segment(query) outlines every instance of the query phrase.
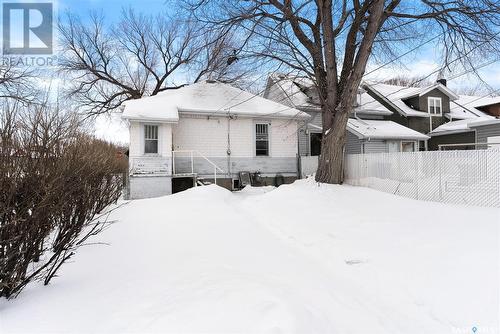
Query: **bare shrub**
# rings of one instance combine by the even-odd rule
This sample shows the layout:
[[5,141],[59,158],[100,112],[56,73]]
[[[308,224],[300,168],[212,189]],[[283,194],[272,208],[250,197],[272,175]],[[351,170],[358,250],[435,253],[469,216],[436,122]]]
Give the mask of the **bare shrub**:
[[5,104],[0,117],[0,198],[0,297],[14,298],[32,280],[43,280],[47,285],[58,270],[90,236],[95,235],[109,224],[102,216],[106,214],[105,209],[120,197],[122,189],[121,173],[125,170],[124,160],[116,157],[116,148],[112,145],[89,136],[80,131],[80,123],[74,114],[62,112],[56,109],[52,110],[43,105],[30,105],[27,109],[16,104]]

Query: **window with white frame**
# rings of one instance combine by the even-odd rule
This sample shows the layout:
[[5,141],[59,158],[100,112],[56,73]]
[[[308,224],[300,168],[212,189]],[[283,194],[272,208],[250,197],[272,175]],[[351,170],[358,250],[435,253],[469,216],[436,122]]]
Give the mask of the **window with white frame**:
[[412,141],[402,141],[401,144],[401,151],[404,152],[415,152],[416,150],[416,143]]
[[154,154],[158,153],[158,126],[156,125],[145,125],[144,128],[145,139],[144,144],[144,152],[147,154]]
[[442,102],[441,98],[437,97],[428,97],[428,112],[432,115],[442,115]]
[[269,156],[269,124],[267,123],[258,123],[256,124],[255,125],[255,138],[256,156]]

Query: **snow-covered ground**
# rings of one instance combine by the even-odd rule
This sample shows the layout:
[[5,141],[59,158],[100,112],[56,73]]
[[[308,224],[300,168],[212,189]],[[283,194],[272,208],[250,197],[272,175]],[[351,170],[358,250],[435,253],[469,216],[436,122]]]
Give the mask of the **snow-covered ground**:
[[343,186],[318,185],[311,181],[299,181],[292,185],[261,189],[247,188],[236,194],[214,186],[199,187],[173,196],[133,201],[114,212],[111,218],[119,220],[95,240],[110,244],[84,247],[49,286],[32,285],[13,301],[0,300],[0,332],[134,332],[357,333],[433,333],[499,333],[499,236],[500,210],[446,205],[412,200],[362,188]]

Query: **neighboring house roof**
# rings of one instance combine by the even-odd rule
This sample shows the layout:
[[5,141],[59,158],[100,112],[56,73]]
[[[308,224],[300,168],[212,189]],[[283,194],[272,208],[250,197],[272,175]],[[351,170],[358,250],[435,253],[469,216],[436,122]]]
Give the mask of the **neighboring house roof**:
[[155,96],[147,97],[126,102],[122,117],[126,119],[147,120],[163,122],[173,122],[177,121],[180,113],[186,113],[216,116],[234,115],[248,117],[283,118],[290,118],[306,119],[311,116],[298,110],[239,89],[228,84],[211,81],[204,81],[176,89],[164,91]]
[[473,131],[473,128],[478,126],[497,123],[500,124],[500,119],[495,119],[491,117],[476,117],[474,118],[469,118],[455,121],[451,121],[447,123],[443,124],[435,129],[429,134],[432,136],[438,136],[447,135],[455,133],[461,133]]
[[471,127],[477,127],[489,125],[500,125],[500,119],[494,118],[488,118],[490,119],[486,119],[478,120],[469,125]]
[[399,124],[392,121],[374,120],[348,119],[347,130],[353,133],[361,139],[395,139],[418,140],[428,140],[430,137]]
[[[268,81],[264,97],[299,109],[320,112],[319,99],[316,88],[312,80],[306,77],[290,76],[282,74],[274,73],[268,76]],[[354,113],[369,115],[392,115],[392,111],[389,110],[370,96],[366,91],[360,89],[360,94],[358,94],[358,102],[354,109]],[[367,107],[363,107],[366,103]],[[276,87],[270,87],[274,85]]]
[[385,107],[371,96],[363,89],[358,96],[357,106],[355,106],[354,110],[356,114],[377,115],[388,116],[394,113]]
[[487,117],[492,118],[494,117],[478,109],[477,108],[494,104],[500,103],[500,97],[481,97],[464,95],[460,95],[458,100],[452,101],[450,103],[450,115],[451,119],[464,119],[482,117]]
[[435,89],[439,90],[445,94],[450,98],[450,101],[455,100],[456,100],[460,97],[452,91],[446,86],[440,83],[435,83],[434,85],[423,87],[414,87],[417,89],[407,95],[402,97],[402,99],[404,99],[416,96],[422,96]]
[[[404,99],[420,94],[424,90],[419,87],[406,87],[377,83],[363,82],[362,87],[370,91],[379,98],[384,101],[401,114],[405,116],[420,117],[429,117],[429,113],[416,110],[405,104]],[[362,107],[366,108],[370,108],[372,104],[370,102]]]
[[308,78],[295,76],[287,76],[283,74],[273,73],[268,76],[268,80],[266,90],[264,93],[264,97],[289,106],[302,109],[306,109],[319,110],[318,101],[313,97],[318,95],[312,93],[310,89],[314,86],[313,82]]

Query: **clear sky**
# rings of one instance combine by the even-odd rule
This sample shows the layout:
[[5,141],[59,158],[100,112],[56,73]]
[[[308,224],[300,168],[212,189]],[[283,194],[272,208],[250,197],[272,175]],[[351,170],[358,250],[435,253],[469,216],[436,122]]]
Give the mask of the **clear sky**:
[[58,8],[61,13],[67,10],[69,10],[75,13],[84,14],[90,10],[102,10],[106,17],[112,20],[117,20],[122,9],[130,7],[144,13],[159,13],[165,11],[175,11],[176,6],[176,1],[168,0],[58,0]]

